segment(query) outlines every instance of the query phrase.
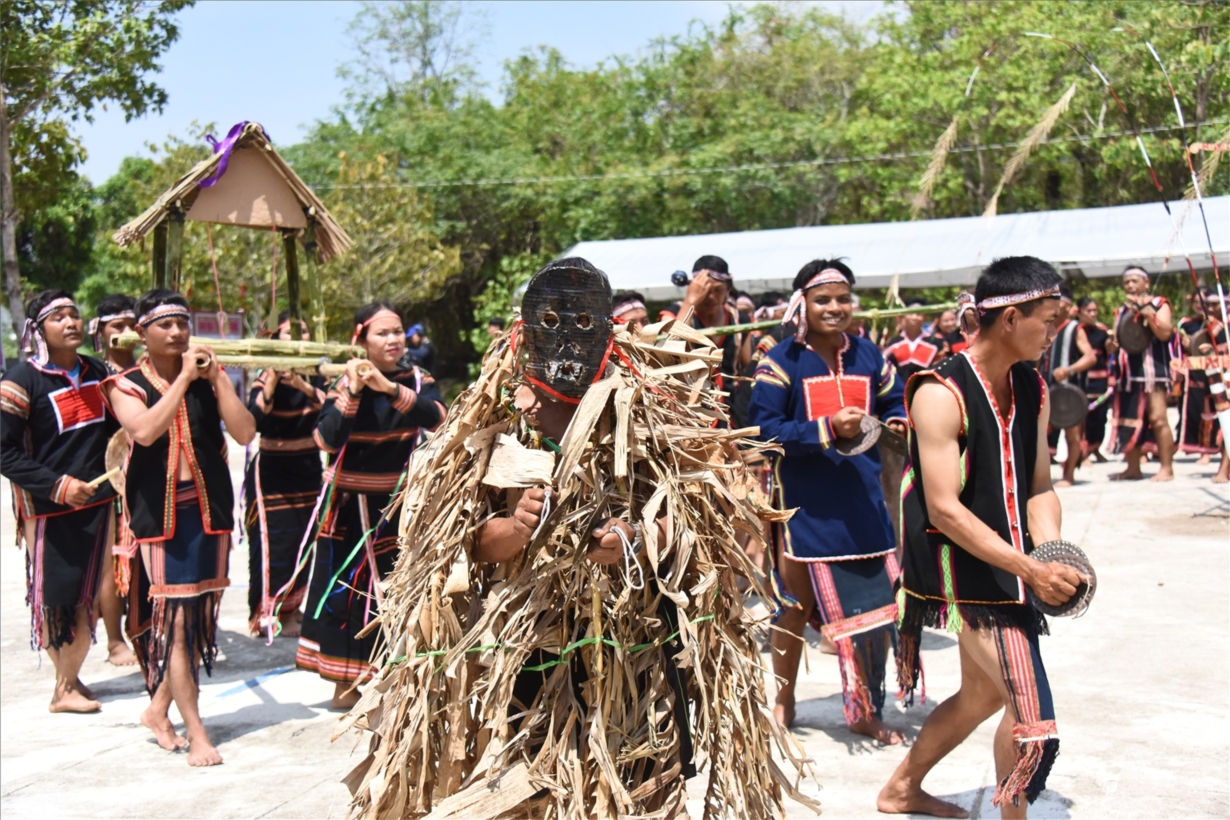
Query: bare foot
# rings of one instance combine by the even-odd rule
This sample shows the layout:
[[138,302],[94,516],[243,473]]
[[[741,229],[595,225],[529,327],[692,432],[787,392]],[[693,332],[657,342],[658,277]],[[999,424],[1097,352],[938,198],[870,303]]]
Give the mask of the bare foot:
[[195,767],[205,767],[223,764],[223,758],[209,740],[208,736],[202,731],[200,736],[189,741],[188,764]]
[[175,733],[172,723],[166,715],[157,713],[152,704],[140,715],[140,722],[152,731],[160,747],[169,751],[178,751],[188,746],[188,741],[183,737]]
[[74,685],[76,690],[88,699],[93,700],[95,699],[95,695],[93,691],[81,681],[79,677],[76,680]]
[[1174,480],[1175,477],[1172,469],[1167,467],[1162,467],[1150,480],[1153,482],[1165,482]]
[[350,690],[348,685],[338,683],[335,687],[335,692],[331,701],[331,709],[335,711],[349,711],[353,706],[357,704],[361,696],[361,692],[357,689]]
[[49,711],[53,713],[92,713],[100,711],[102,705],[97,701],[74,688],[63,690],[57,690],[49,706]]
[[1073,486],[1075,482],[1066,478],[1063,478],[1053,483],[1054,488],[1065,488]]
[[1092,455],[1097,463],[1106,463],[1110,460],[1099,450],[1095,450]]
[[1199,466],[1203,466],[1211,464],[1211,455],[1208,453],[1203,453],[1200,457],[1196,463]]
[[294,617],[294,612],[282,615],[279,620],[281,628],[279,633],[280,637],[296,638],[301,635],[301,620]]
[[1114,481],[1133,481],[1142,480],[1144,477],[1138,468],[1137,470],[1126,470],[1122,473],[1114,474],[1109,477],[1109,480]]
[[838,655],[835,644],[828,636],[821,632],[821,636],[819,650],[821,654],[832,655]]
[[789,703],[777,702],[774,707],[774,715],[778,723],[783,727],[788,728],[792,725],[795,718],[795,704],[792,699]]
[[1230,476],[1223,472],[1220,472],[1211,478],[1211,482],[1215,484],[1223,484],[1230,483]]
[[916,787],[900,784],[895,777],[883,788],[877,798],[876,805],[879,812],[896,814],[915,813],[950,818],[968,818],[970,813],[955,804],[940,800]]
[[107,661],[113,665],[118,666],[132,666],[137,664],[137,659],[134,653],[123,640],[108,643],[108,656]]
[[905,743],[907,739],[903,732],[890,728],[878,718],[872,717],[860,720],[849,727],[852,732],[868,736],[886,745],[899,745]]

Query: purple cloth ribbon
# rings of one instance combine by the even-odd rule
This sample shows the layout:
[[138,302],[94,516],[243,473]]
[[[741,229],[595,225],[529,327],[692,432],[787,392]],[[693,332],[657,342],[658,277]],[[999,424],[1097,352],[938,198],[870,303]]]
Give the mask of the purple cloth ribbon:
[[230,155],[245,127],[251,121],[242,121],[232,126],[224,140],[219,141],[211,134],[207,134],[205,138],[213,147],[215,154],[222,154],[215,173],[210,177],[199,184],[200,189],[210,187],[217,183],[225,173],[227,169]]

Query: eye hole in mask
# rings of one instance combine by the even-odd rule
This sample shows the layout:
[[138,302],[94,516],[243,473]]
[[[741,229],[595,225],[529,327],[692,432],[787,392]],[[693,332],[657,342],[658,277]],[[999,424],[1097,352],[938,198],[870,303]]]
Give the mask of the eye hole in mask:
[[546,311],[542,317],[542,325],[551,329],[558,327],[559,323],[559,317],[554,311]]
[[585,329],[589,329],[592,323],[591,316],[587,313],[580,313],[575,318],[575,322],[578,328]]

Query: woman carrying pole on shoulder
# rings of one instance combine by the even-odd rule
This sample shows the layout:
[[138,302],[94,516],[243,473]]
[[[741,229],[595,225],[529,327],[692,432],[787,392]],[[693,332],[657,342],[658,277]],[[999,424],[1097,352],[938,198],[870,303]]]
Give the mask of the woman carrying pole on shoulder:
[[[249,628],[254,637],[273,628],[273,618],[280,624],[276,634],[298,638],[303,617],[300,608],[306,590],[307,574],[295,571],[299,547],[312,520],[312,512],[321,488],[321,458],[313,436],[325,396],[322,377],[306,377],[293,372],[267,369],[259,374],[251,387],[248,406],[260,435],[259,449],[248,465],[245,480],[245,521],[249,550]],[[272,339],[310,341],[306,324],[301,321],[298,333],[293,335],[289,311],[282,311]]]
[[369,679],[373,671],[369,662],[376,644],[376,634],[359,635],[375,616],[383,594],[378,584],[392,569],[398,553],[399,513],[394,510],[383,516],[400,484],[421,429],[434,430],[445,418],[445,407],[430,374],[414,366],[404,369],[397,365],[405,349],[404,316],[399,308],[386,301],[376,301],[357,310],[353,343],[365,347],[368,359],[350,359],[346,372],[332,387],[321,410],[314,435],[317,445],[330,456],[331,502],[321,512],[320,529],[296,662],[299,668],[315,672],[334,684],[333,709],[350,709],[359,699],[358,685]]

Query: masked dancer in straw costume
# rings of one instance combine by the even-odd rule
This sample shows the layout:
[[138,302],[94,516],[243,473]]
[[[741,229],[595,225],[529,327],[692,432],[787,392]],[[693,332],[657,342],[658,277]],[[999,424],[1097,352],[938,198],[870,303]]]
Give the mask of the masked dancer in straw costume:
[[296,665],[334,683],[333,709],[351,708],[359,698],[358,686],[374,672],[370,664],[377,636],[371,630],[382,593],[380,583],[392,569],[399,550],[397,509],[383,514],[404,476],[407,464],[423,429],[435,429],[445,418],[445,408],[431,376],[415,366],[403,369],[399,364],[405,349],[404,315],[393,304],[379,300],[357,310],[352,343],[364,346],[368,359],[350,359],[346,373],[332,386],[318,419],[314,435],[317,445],[331,456],[314,559]]
[[[208,346],[190,344],[190,315],[186,298],[173,291],[157,289],[145,293],[136,303],[137,331],[147,351],[134,368],[106,381],[103,394],[132,442],[125,466],[125,514],[140,553],[133,570],[128,602],[128,633],[133,642],[152,701],[141,718],[163,748],[173,751],[189,746],[188,764],[205,767],[223,762],[202,724],[198,708],[200,664],[210,675],[217,652],[217,620],[223,591],[228,585],[229,538],[234,525],[234,497],[222,424],[239,445],[247,445],[255,435],[255,423]],[[173,699],[184,721],[187,740],[176,735],[167,714]]]
[[1047,604],[1060,605],[1075,593],[1083,578],[1070,566],[1031,559],[1034,546],[1060,538],[1061,508],[1050,478],[1046,431],[1050,410],[1046,387],[1034,366],[1054,338],[1061,311],[1058,273],[1048,264],[1031,256],[998,259],[981,274],[975,292],[980,331],[967,350],[910,379],[905,395],[911,428],[909,463],[903,485],[904,573],[898,596],[901,651],[898,682],[909,691],[919,683],[918,651],[923,625],[957,633],[961,665],[961,689],[930,713],[910,751],[878,797],[880,811],[966,817],[965,810],[921,791],[924,776],[982,722],[1004,709],[993,746],[998,785],[992,800],[1006,818],[1026,816],[1022,798],[1032,802],[1042,790],[1059,747],[1053,700],[1039,651],[1038,633],[1045,631],[1045,620],[1026,596],[1026,585]]
[[[122,625],[127,591],[126,577],[136,549],[131,537],[125,537],[129,532],[122,520],[122,504],[119,497],[115,495],[107,527],[107,538],[96,609],[103,621],[107,637],[108,661],[117,666],[137,665],[137,658],[125,642]],[[133,351],[128,348],[110,347],[110,339],[122,333],[133,331],[135,327],[135,301],[130,295],[115,293],[103,297],[98,303],[95,317],[89,322],[89,334],[92,338],[94,350],[99,353],[110,375],[118,375],[134,365]]]
[[101,361],[76,354],[84,339],[84,325],[70,292],[54,289],[35,294],[27,305],[22,347],[29,358],[6,372],[0,382],[0,472],[12,482],[19,543],[24,542],[27,553],[27,602],[31,609],[31,648],[46,650],[57,672],[50,708],[52,712],[97,712],[101,706],[77,676],[92,641],[95,623],[93,611],[103,557],[107,522],[114,491],[107,482],[93,487],[89,482],[104,474],[109,425],[98,387],[108,374]]
[[479,380],[456,400],[449,421],[415,461],[402,500],[403,555],[390,579],[378,626],[385,638],[378,677],[338,731],[357,725],[372,730],[372,755],[351,773],[352,816],[506,817],[607,818],[629,815],[675,818],[684,810],[685,780],[706,764],[705,816],[782,817],[781,792],[803,799],[770,752],[775,741],[793,767],[804,766],[800,747],[777,725],[765,701],[756,626],[744,608],[736,575],[755,573],[735,539],[735,528],[757,534],[761,523],[747,499],[749,476],[742,463],[767,449],[741,432],[714,427],[726,411],[711,382],[722,351],[686,324],[669,320],[637,331],[613,321],[607,277],[581,258],[552,261],[528,282],[519,323],[488,350]]
[[878,446],[854,455],[841,454],[834,445],[858,434],[865,415],[874,414],[904,433],[903,382],[873,343],[846,332],[851,320],[853,272],[841,261],[815,260],[800,269],[783,323],[797,329],[791,339],[772,348],[757,366],[749,419],[760,428],[761,438],[782,444],[786,453],[774,462],[774,507],[796,510],[788,522],[775,527],[774,547],[780,609],[772,636],[775,672],[781,680],[776,706],[779,721],[788,726],[795,716],[795,685],[802,646],[802,631],[809,620],[834,642],[839,657],[846,722],[852,730],[891,744],[904,742],[904,736],[881,723],[887,659],[896,644],[893,584],[899,574],[895,539],[881,484],[881,464]]
[[[245,523],[249,552],[249,629],[254,636],[264,632],[298,638],[302,619],[300,607],[305,594],[307,574],[295,572],[298,550],[312,521],[312,513],[321,489],[322,463],[313,434],[325,399],[323,378],[265,369],[254,380],[247,403],[260,435],[259,448],[248,464],[245,480]],[[283,312],[271,338],[286,340],[310,340],[305,322],[293,333],[288,310]]]

